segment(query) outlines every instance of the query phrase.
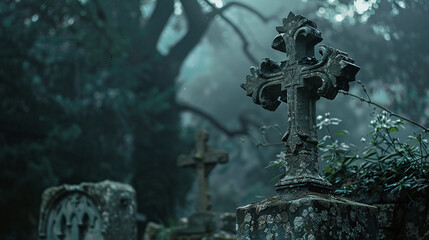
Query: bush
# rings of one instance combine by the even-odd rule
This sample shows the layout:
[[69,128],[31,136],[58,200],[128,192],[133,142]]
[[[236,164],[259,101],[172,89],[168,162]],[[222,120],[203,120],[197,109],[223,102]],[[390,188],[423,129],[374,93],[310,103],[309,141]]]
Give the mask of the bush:
[[407,195],[411,200],[414,195],[425,192],[429,185],[428,139],[426,138],[426,133],[415,133],[407,138],[405,141],[400,139],[397,134],[401,128],[405,128],[403,120],[393,120],[389,118],[388,113],[383,111],[381,114],[377,114],[370,123],[371,131],[367,134],[369,141],[362,137],[361,141],[365,143],[365,147],[360,150],[352,144],[347,144],[334,139],[339,135],[347,135],[347,131],[340,131],[332,134],[330,127],[333,123],[339,123],[338,119],[332,119],[327,115],[318,117],[318,125],[319,129],[325,129],[327,134],[319,144],[319,148],[323,153],[321,157],[328,162],[329,165],[323,169],[325,177],[333,184],[337,192],[343,195],[348,196],[364,193],[368,194],[375,191],[382,193],[398,195]]

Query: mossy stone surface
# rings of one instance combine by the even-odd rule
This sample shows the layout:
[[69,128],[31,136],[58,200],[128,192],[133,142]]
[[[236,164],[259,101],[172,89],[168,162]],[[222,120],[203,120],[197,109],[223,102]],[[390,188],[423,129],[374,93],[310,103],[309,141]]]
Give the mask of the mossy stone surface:
[[241,207],[237,209],[237,240],[296,240],[300,239],[311,240],[354,239],[363,239],[368,240],[377,239],[378,228],[377,227],[377,208],[372,206],[355,202],[348,199],[327,194],[323,194],[311,192],[306,192],[308,193],[279,195]]

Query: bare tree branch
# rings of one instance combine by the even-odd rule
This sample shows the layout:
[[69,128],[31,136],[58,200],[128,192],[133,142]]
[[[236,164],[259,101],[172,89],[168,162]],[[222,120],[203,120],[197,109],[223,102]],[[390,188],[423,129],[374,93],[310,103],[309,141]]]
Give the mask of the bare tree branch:
[[277,18],[278,13],[271,15],[273,16],[265,16],[261,13],[255,9],[243,3],[237,2],[230,2],[226,4],[221,8],[214,7],[212,3],[205,0],[205,2],[211,6],[213,10],[213,11],[210,17],[213,17],[219,14],[221,14],[225,11],[232,7],[239,7],[244,9],[247,10],[252,13],[264,22],[267,22],[276,18]]
[[264,21],[268,21],[268,18],[264,17],[262,14],[250,7],[246,5],[240,3],[232,2],[226,5],[222,8],[216,8],[212,3],[207,0],[205,0],[206,3],[212,7],[212,12],[213,16],[215,15],[219,15],[225,22],[229,24],[238,35],[241,40],[243,44],[242,49],[248,59],[253,63],[257,64],[259,62],[258,61],[249,50],[249,43],[247,39],[243,33],[239,28],[238,26],[234,24],[231,20],[224,15],[223,12],[224,11],[230,7],[236,5],[243,7],[244,7],[249,10],[249,9],[258,16]]
[[226,18],[223,14],[219,14],[220,17],[231,26],[238,35],[240,38],[243,44],[242,46],[242,50],[248,59],[253,63],[257,64],[258,62],[258,61],[249,50],[249,43],[246,38],[242,32],[230,19]]
[[[272,126],[264,126],[262,127],[258,124],[240,115],[238,120],[240,121],[241,128],[237,130],[230,130],[224,126],[217,120],[207,113],[195,107],[181,103],[177,103],[177,105],[181,111],[188,111],[193,113],[202,117],[211,123],[215,127],[225,134],[229,137],[234,137],[240,135],[250,135],[250,140],[254,143],[256,147],[264,147],[279,146],[284,145],[284,142],[272,142],[268,141],[266,134],[266,130],[270,128],[274,128],[282,136],[282,131],[276,125]],[[262,141],[258,141],[256,137],[252,136],[249,130],[252,126],[260,130],[261,134]],[[264,130],[261,129],[264,128]]]
[[144,43],[146,51],[151,51],[156,50],[156,46],[160,38],[161,34],[168,22],[168,21],[174,10],[174,0],[157,0],[153,13],[144,27],[144,37],[143,35],[144,40],[143,45]]
[[182,63],[188,55],[194,48],[200,40],[208,28],[210,21],[203,13],[201,6],[196,0],[182,0],[182,6],[187,20],[188,26],[188,30],[184,37],[180,40],[170,49],[169,53],[166,57],[168,62],[176,63],[175,65],[169,66],[169,71],[174,72],[174,73],[179,71]]
[[195,107],[188,105],[180,103],[177,103],[179,110],[184,111],[188,111],[198,115],[202,117],[208,121],[215,127],[226,134],[229,137],[233,137],[239,135],[244,135],[248,134],[249,131],[251,126],[258,127],[260,127],[256,123],[242,116],[240,116],[238,120],[239,120],[241,127],[240,129],[234,130],[230,130],[224,126],[218,121],[209,114]]
[[357,82],[362,88],[369,101],[371,101],[371,98],[366,89],[366,88],[362,82],[363,81],[358,80]]
[[275,129],[279,134],[281,137],[283,134],[283,133],[281,129],[276,124],[274,125],[263,126],[259,128],[263,142],[254,141],[256,146],[259,147],[264,147],[275,146],[284,145],[284,142],[280,141],[281,142],[270,142],[267,137],[267,130],[269,130],[271,128]]
[[423,132],[429,132],[429,129],[421,125],[415,121],[405,117],[393,112],[387,108],[379,104],[372,101],[356,95],[342,90],[338,91],[344,95],[353,97],[367,103],[371,105],[373,105],[387,112],[392,116],[393,116],[397,117],[414,125],[419,127],[425,131]]
[[251,53],[249,49],[249,43],[244,34],[230,19],[226,18],[223,14],[224,11],[233,7],[239,7],[247,10],[254,14],[260,19],[265,22],[267,22],[274,18],[279,14],[274,14],[273,16],[267,17],[262,14],[255,9],[245,4],[237,2],[233,2],[227,3],[224,7],[220,8],[215,7],[212,3],[206,0],[206,3],[212,7],[212,12],[206,15],[204,15],[200,6],[197,1],[186,0],[181,2],[188,22],[188,32],[175,46],[170,49],[169,57],[179,61],[186,58],[186,57],[193,48],[192,44],[196,44],[202,37],[214,17],[218,15],[233,28],[240,38],[243,43],[243,51],[248,59],[253,63],[257,63],[256,58]]

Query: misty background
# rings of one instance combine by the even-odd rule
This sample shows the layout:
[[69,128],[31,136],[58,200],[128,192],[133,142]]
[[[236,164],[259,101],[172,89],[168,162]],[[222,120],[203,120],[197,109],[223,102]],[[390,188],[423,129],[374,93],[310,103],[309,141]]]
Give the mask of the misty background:
[[[0,232],[1,239],[26,239],[36,235],[41,192],[51,186],[109,179],[130,184],[137,190],[138,212],[146,216],[147,220],[173,227],[179,218],[192,214],[195,197],[193,170],[177,168],[176,161],[178,154],[190,152],[193,147],[193,134],[197,129],[206,128],[210,134],[209,145],[218,150],[223,149],[230,153],[230,162],[216,166],[210,176],[213,211],[234,211],[238,207],[274,194],[274,186],[280,173],[279,169],[265,168],[281,151],[280,139],[287,126],[287,105],[283,104],[274,112],[270,112],[253,103],[240,86],[252,66],[257,66],[265,56],[281,62],[285,55],[270,48],[276,33],[275,27],[292,11],[316,22],[326,44],[347,52],[361,68],[356,78],[364,84],[372,101],[380,104],[425,126],[429,124],[429,93],[427,80],[429,59],[428,33],[429,23],[429,3],[421,0],[357,0],[353,1],[331,0],[260,0],[234,1],[212,0],[203,1],[143,0],[118,1],[114,0],[7,0],[0,3],[0,209],[3,217]],[[329,112],[331,116],[342,120],[335,130],[346,129],[349,133],[343,140],[360,147],[369,130],[368,125],[375,111],[374,107],[351,97],[340,94],[333,101],[322,99],[317,103],[318,114]],[[350,93],[366,97],[360,84],[352,81]],[[410,135],[416,128],[406,123],[403,137]],[[319,139],[327,133],[319,132]]]

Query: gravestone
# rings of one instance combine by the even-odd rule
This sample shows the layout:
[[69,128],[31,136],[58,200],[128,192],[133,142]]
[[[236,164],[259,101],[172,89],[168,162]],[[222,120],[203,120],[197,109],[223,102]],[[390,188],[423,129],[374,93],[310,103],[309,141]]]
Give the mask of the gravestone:
[[235,213],[225,213],[211,212],[211,207],[209,186],[209,182],[208,178],[210,173],[217,163],[228,163],[228,153],[221,151],[216,151],[208,145],[209,134],[204,130],[196,131],[195,138],[195,147],[189,155],[182,155],[178,157],[178,166],[183,167],[188,167],[192,168],[196,171],[197,179],[197,197],[195,207],[195,213],[188,217],[181,219],[179,226],[172,228],[166,228],[158,224],[152,222],[147,225],[143,239],[148,240],[198,240],[202,239],[209,240],[235,240]]
[[314,240],[337,239],[376,239],[377,229],[376,217],[377,213],[376,207],[351,201],[347,199],[330,194],[332,186],[329,182],[319,176],[317,166],[318,158],[316,120],[316,101],[323,97],[331,100],[335,98],[339,90],[348,91],[350,82],[355,80],[355,76],[360,69],[346,53],[325,45],[318,47],[322,58],[318,61],[314,56],[314,46],[323,40],[315,23],[300,15],[296,15],[291,12],[288,17],[283,19],[283,25],[276,28],[279,34],[275,38],[271,47],[286,54],[286,60],[279,64],[267,58],[262,60],[259,68],[251,67],[251,75],[246,76],[246,81],[241,85],[247,95],[253,98],[254,103],[261,105],[265,109],[273,111],[283,102],[288,103],[288,130],[284,135],[282,139],[285,143],[284,151],[285,155],[285,175],[275,186],[278,195],[237,209],[237,239],[242,240],[265,239],[269,240],[282,239],[310,239]]
[[135,190],[129,185],[106,180],[98,183],[82,183],[79,185],[64,185],[56,187],[52,187],[45,190],[42,196],[42,203],[40,212],[39,227],[39,236],[41,240],[137,240],[137,234],[136,222],[135,218],[136,210]]
[[188,227],[178,231],[179,234],[202,233],[213,232],[218,228],[216,226],[219,221],[218,216],[214,213],[210,212],[211,207],[209,185],[209,174],[218,163],[224,163],[228,162],[228,154],[223,151],[216,151],[208,145],[208,141],[209,135],[207,131],[203,130],[198,130],[195,135],[195,147],[189,155],[180,155],[178,158],[178,166],[183,167],[188,167],[192,168],[196,171],[197,179],[197,197],[195,207],[196,212],[188,218]]

